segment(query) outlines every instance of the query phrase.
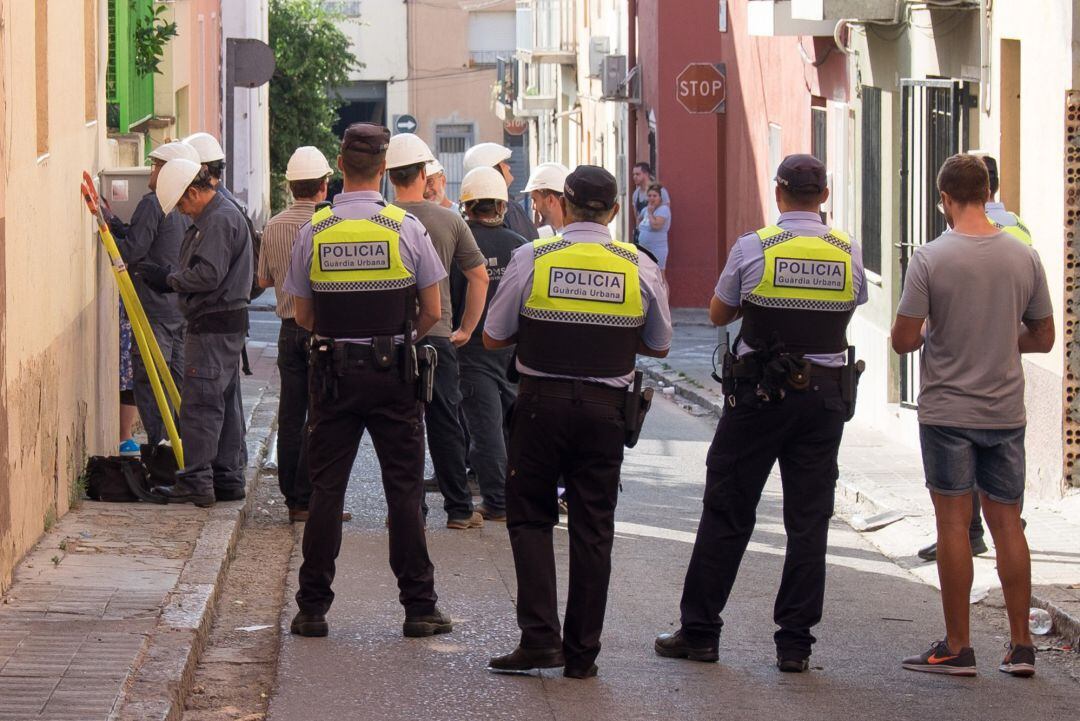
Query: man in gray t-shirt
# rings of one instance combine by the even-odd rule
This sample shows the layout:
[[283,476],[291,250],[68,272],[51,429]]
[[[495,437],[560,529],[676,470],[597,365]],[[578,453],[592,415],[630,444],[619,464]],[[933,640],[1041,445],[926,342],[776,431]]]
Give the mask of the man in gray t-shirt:
[[979,493],[997,549],[997,559],[1010,623],[1011,643],[1000,670],[1019,676],[1033,676],[1035,656],[1028,625],[1030,592],[1030,557],[1020,517],[1025,471],[1024,444],[1025,417],[1022,352],[1049,352],[1054,344],[1053,309],[1042,264],[1034,250],[990,223],[983,207],[990,195],[987,168],[975,155],[956,155],[945,162],[937,180],[949,231],[916,251],[909,266],[892,336],[892,347],[900,354],[923,348],[918,417],[926,483],[934,503],[938,529],[937,556],[947,637],[922,654],[904,659],[902,666],[910,670],[968,676],[976,675],[974,650],[970,647],[969,598],[972,580],[971,548],[968,532],[972,514],[971,493]]

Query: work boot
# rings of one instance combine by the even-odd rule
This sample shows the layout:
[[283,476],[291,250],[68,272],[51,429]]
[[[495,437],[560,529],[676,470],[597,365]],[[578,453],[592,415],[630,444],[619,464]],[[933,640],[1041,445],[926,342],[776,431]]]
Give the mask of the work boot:
[[667,658],[684,658],[690,660],[704,662],[718,662],[718,645],[704,644],[692,644],[686,637],[681,629],[673,633],[664,633],[659,635],[654,642],[654,649],[657,655]]
[[586,679],[598,676],[598,666],[594,663],[587,666],[575,666],[567,664],[564,668],[564,677],[576,679]]
[[151,488],[150,494],[163,498],[166,504],[192,503],[198,507],[209,507],[214,505],[216,499],[214,493],[200,493],[178,484],[166,486],[155,486]]
[[505,523],[507,518],[505,510],[495,510],[489,509],[485,504],[481,504],[476,507],[476,511],[484,520],[501,523]]
[[234,488],[215,488],[214,493],[216,500],[221,502],[225,502],[242,500],[246,497],[246,493],[244,487],[238,487]]
[[514,651],[507,655],[491,658],[488,665],[488,670],[497,673],[525,673],[535,669],[554,668],[564,667],[565,663],[563,652],[561,648],[548,648],[538,649],[526,648],[519,645]]
[[327,637],[329,629],[328,624],[324,614],[308,614],[301,611],[296,614],[291,623],[290,630],[291,634],[307,637]]
[[801,673],[809,670],[809,654],[800,651],[790,650],[782,650],[778,649],[776,666],[781,672],[788,673]]
[[480,513],[473,511],[470,516],[463,518],[447,518],[446,528],[454,530],[463,530],[481,528],[484,522],[483,516]]
[[453,623],[450,616],[435,608],[432,613],[418,616],[407,616],[403,625],[403,635],[411,638],[426,637],[451,632],[453,628]]

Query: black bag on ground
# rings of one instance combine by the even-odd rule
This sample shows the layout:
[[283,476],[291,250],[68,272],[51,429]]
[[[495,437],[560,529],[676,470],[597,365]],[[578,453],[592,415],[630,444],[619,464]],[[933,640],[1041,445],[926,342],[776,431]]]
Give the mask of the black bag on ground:
[[153,503],[164,503],[166,499],[150,494],[148,474],[140,459],[132,457],[116,456],[91,456],[87,463],[87,495],[92,500],[111,502],[135,502],[141,500]]
[[178,470],[176,459],[171,446],[163,444],[154,445],[146,444],[141,444],[140,449],[142,462],[149,477],[150,486],[167,485],[174,485],[176,481],[175,475]]

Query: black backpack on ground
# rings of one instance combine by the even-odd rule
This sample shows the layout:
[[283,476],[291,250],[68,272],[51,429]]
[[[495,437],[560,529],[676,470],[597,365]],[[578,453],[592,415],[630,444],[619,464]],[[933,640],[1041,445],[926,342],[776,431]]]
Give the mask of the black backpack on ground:
[[165,499],[150,493],[151,482],[145,466],[139,458],[120,456],[93,456],[88,459],[86,471],[86,495],[92,500],[110,502],[130,502],[143,501],[159,504],[165,503]]

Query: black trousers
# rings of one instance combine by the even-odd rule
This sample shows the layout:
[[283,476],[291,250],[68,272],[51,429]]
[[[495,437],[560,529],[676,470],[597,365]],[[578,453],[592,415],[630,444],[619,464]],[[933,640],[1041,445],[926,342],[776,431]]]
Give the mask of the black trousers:
[[837,456],[843,431],[846,406],[841,399],[839,384],[835,379],[814,376],[808,391],[789,391],[781,402],[759,404],[751,386],[738,389],[735,407],[725,407],[708,455],[704,507],[685,581],[681,604],[682,630],[690,641],[703,645],[717,643],[723,623],[721,617],[756,522],[756,507],[773,465],[779,460],[783,491],[783,517],[787,538],[786,555],[780,587],[774,606],[776,648],[808,655],[815,639],[809,630],[821,620],[825,588],[827,535],[834,506],[835,481],[838,477]]
[[277,441],[278,471],[279,487],[289,509],[308,509],[311,492],[307,455],[307,442],[305,430],[309,403],[308,381],[309,371],[310,333],[301,327],[292,319],[282,319],[279,333],[277,363],[281,384],[280,390]]
[[426,405],[425,415],[430,455],[440,491],[444,497],[444,508],[449,519],[459,519],[471,517],[474,509],[466,474],[466,437],[460,418],[462,398],[457,351],[448,338],[427,336],[423,342],[434,346],[438,354],[432,402]]
[[[508,527],[515,564],[518,591],[517,610],[522,646],[532,648],[563,648],[568,666],[589,666],[598,655],[608,592],[616,506],[625,435],[623,410],[599,403],[553,398],[522,391],[518,397],[511,422],[506,491]],[[569,511],[569,589],[563,632],[560,636],[552,530],[558,521],[557,486],[561,475],[565,480]]]
[[364,430],[369,430],[380,465],[388,509],[390,565],[398,581],[399,599],[408,615],[423,615],[433,612],[437,598],[434,588],[434,569],[428,553],[421,507],[423,492],[424,436],[422,403],[417,400],[415,386],[404,382],[396,365],[390,370],[376,370],[369,359],[352,359],[335,375],[321,365],[313,365],[310,376],[309,463],[312,491],[302,547],[304,560],[299,571],[298,607],[305,613],[326,614],[334,598],[332,587],[342,536],[341,516],[347,484]]

